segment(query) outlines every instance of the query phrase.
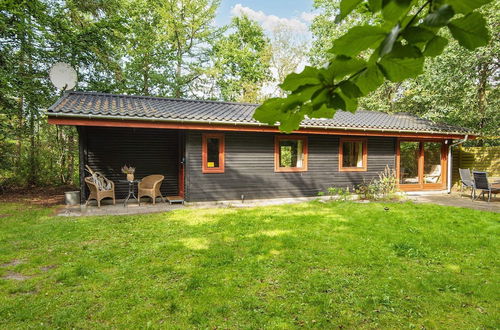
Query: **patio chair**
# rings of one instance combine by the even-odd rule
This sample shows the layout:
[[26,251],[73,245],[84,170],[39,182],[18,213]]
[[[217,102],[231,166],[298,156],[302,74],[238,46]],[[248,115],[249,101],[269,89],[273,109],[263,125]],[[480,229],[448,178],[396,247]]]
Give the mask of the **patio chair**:
[[459,167],[459,171],[461,183],[461,191],[463,191],[465,187],[466,188],[471,188],[471,198],[473,199],[475,198],[475,194],[474,179],[473,179],[471,174],[470,169],[460,169]]
[[98,207],[99,209],[101,204],[101,200],[105,198],[113,198],[113,204],[114,206],[116,201],[115,198],[115,187],[113,181],[106,178],[98,172],[93,172],[93,176],[89,177],[85,177],[84,180],[90,190],[90,194],[85,204],[88,205],[89,201],[93,199],[97,201]]
[[425,175],[425,183],[437,183],[439,180],[441,176],[441,165],[434,165],[431,167],[431,171],[430,173]]
[[143,178],[138,185],[138,194],[139,206],[141,197],[146,196],[152,198],[153,205],[155,204],[156,198],[160,197],[166,204],[166,202],[160,191],[161,184],[164,179],[164,175],[151,175]]
[[500,188],[495,188],[491,187],[491,185],[488,180],[487,174],[488,173],[484,172],[473,171],[474,183],[474,187],[478,190],[482,190],[481,194],[476,198],[476,199],[482,196],[484,197],[485,192],[489,193],[488,194],[488,201],[489,203],[491,199],[491,195],[494,194],[500,193]]

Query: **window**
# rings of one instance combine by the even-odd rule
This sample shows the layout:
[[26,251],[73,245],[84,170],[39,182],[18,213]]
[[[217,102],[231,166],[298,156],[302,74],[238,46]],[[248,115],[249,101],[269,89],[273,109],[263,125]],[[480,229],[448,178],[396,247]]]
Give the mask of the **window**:
[[224,173],[224,134],[202,134],[202,173]]
[[339,163],[339,171],[367,171],[367,140],[364,138],[340,138]]
[[307,171],[307,137],[299,136],[275,136],[275,172],[288,172]]

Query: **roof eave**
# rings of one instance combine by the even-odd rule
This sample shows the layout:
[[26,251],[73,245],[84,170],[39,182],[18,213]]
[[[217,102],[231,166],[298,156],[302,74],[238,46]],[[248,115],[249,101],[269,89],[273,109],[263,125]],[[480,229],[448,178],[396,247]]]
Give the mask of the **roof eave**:
[[[181,119],[177,120],[152,117],[144,117],[114,116],[101,115],[60,113],[48,112],[54,109],[49,109],[46,114],[50,117],[62,117],[75,118],[90,119],[113,120],[144,121],[153,122],[151,121],[160,122],[194,124],[235,125],[263,127],[276,127],[256,122],[257,123],[238,121],[227,121],[201,120]],[[431,131],[417,130],[382,129],[351,127],[307,125],[300,125],[300,128],[331,130],[360,131],[374,132],[409,133],[417,134],[461,136],[469,135],[469,138],[474,138],[478,135],[468,132]]]

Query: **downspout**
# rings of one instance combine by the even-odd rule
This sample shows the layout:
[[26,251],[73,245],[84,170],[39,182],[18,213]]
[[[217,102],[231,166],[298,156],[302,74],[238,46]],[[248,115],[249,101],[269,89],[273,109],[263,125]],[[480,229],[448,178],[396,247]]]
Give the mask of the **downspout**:
[[458,145],[462,144],[468,140],[468,134],[466,134],[464,139],[463,139],[451,144],[448,150],[448,170],[447,175],[448,173],[447,188],[447,193],[450,194],[451,192],[452,182],[452,161],[453,163],[452,154],[452,148]]

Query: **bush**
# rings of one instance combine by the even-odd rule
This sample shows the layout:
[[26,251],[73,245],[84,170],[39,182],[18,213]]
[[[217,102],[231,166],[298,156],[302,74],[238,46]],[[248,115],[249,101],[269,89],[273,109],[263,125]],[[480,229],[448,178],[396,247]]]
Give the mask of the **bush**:
[[[349,200],[352,194],[351,193],[348,187],[344,188],[330,187],[328,188],[327,189],[327,195],[330,196],[330,200],[331,198],[332,200],[335,195],[339,201],[345,201]],[[321,191],[319,193],[318,191],[318,196],[324,196],[326,192]]]
[[376,200],[385,199],[392,199],[397,197],[397,192],[398,192],[396,171],[390,169],[387,165],[383,172],[378,174],[378,179],[374,179],[368,182],[367,183],[364,179],[363,183],[357,186],[356,193],[360,195],[364,199]]

